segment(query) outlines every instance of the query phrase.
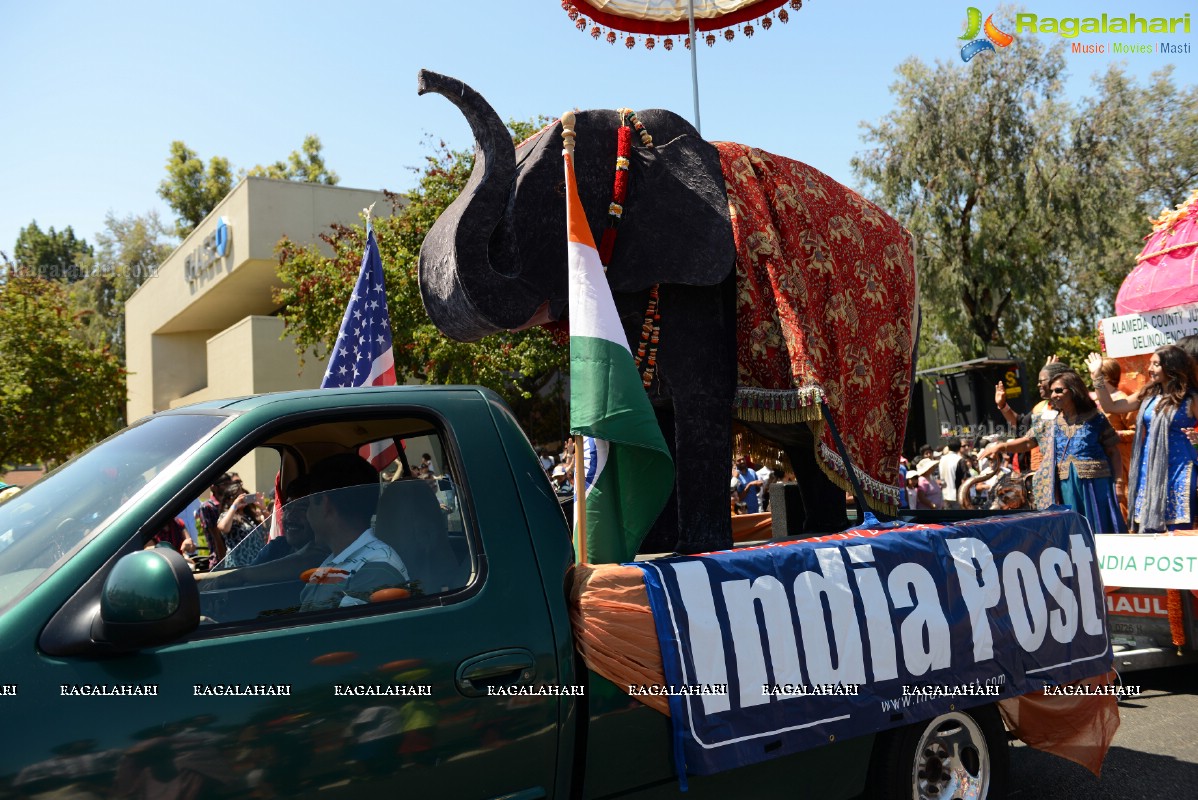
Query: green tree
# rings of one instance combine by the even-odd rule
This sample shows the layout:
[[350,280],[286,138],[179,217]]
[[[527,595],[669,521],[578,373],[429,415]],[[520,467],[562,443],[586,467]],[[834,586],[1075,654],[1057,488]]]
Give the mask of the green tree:
[[1069,112],[1060,99],[1064,65],[1063,48],[1046,49],[1033,37],[1020,37],[997,58],[978,57],[966,65],[937,63],[933,68],[914,58],[901,64],[894,84],[895,110],[875,124],[862,124],[873,149],[852,160],[854,172],[868,183],[880,204],[905,224],[915,237],[924,314],[922,353],[941,363],[975,355],[988,344],[1004,345],[1046,335],[1042,322],[1051,321],[1056,305],[1052,289],[1061,283],[1060,230],[1054,219],[1066,181],[1063,167]]
[[0,464],[61,462],[117,429],[126,402],[125,375],[114,354],[104,349],[91,347],[78,334],[79,322],[74,314],[66,289],[60,282],[26,274],[5,264],[6,278],[0,286]]
[[266,166],[257,165],[245,174],[249,176],[331,185],[336,185],[339,181],[337,174],[327,169],[321,152],[322,146],[320,139],[315,134],[310,134],[305,137],[300,150],[291,152],[286,162],[278,161]]
[[89,264],[95,250],[83,239],[77,238],[71,226],[67,226],[62,232],[56,232],[53,226],[43,233],[35,220],[20,230],[14,249],[16,268],[26,275],[33,275],[69,283],[81,279]]
[[1096,96],[1083,100],[1073,125],[1069,165],[1072,189],[1062,223],[1068,226],[1070,246],[1069,258],[1077,278],[1061,287],[1067,298],[1063,327],[1074,330],[1093,329],[1095,318],[1113,313],[1113,298],[1143,246],[1143,239],[1151,230],[1149,218],[1185,199],[1198,183],[1198,139],[1192,134],[1198,127],[1198,86],[1178,87],[1172,80],[1172,66],[1153,74],[1143,86],[1127,76],[1121,65],[1113,65],[1096,80]]
[[1170,69],[1156,74],[1142,87],[1115,65],[1097,79],[1095,95],[1074,105],[1063,100],[1064,43],[1046,49],[1037,37],[1021,37],[999,54],[981,54],[968,64],[904,61],[892,86],[896,109],[875,123],[863,123],[868,149],[852,161],[869,194],[907,226],[915,237],[924,316],[921,349],[926,364],[948,363],[981,355],[987,345],[1007,345],[1029,364],[1041,364],[1047,355],[1092,340],[1097,320],[1112,313],[1114,296],[1149,231],[1146,217],[1185,198],[1198,177],[1198,89],[1173,84]]
[[155,212],[119,217],[110,212],[105,218],[105,230],[96,237],[98,249],[91,267],[83,278],[71,287],[70,298],[80,322],[77,334],[92,347],[111,349],[121,364],[125,364],[125,301],[152,275],[171,252],[170,234]]
[[176,234],[184,239],[227,194],[234,186],[233,173],[229,160],[220,156],[213,156],[206,165],[183,141],[172,141],[166,167],[168,176],[159,185],[158,194],[176,214]]
[[[429,320],[420,298],[417,268],[420,245],[438,215],[457,197],[469,176],[474,155],[450,150],[442,142],[419,173],[418,187],[405,197],[390,195],[393,215],[376,218],[373,223],[384,269],[398,380],[402,383],[411,378],[430,383],[477,383],[494,389],[533,416],[546,420],[546,428],[556,428],[558,375],[567,367],[567,348],[544,329],[498,334],[474,344],[457,343],[442,335]],[[322,360],[327,357],[327,343],[334,341],[360,266],[366,237],[365,225],[335,226],[323,239],[335,250],[332,259],[323,255],[315,246],[301,247],[285,237],[278,245],[282,289],[276,295],[290,334],[295,337],[301,357],[308,354]],[[517,142],[540,127],[539,122],[508,123]]]
[[[216,206],[235,186],[235,172],[228,159],[220,156],[211,157],[206,167],[202,159],[182,141],[173,141],[167,163],[167,176],[159,185],[158,193],[176,214],[176,234],[184,239]],[[340,180],[337,174],[327,168],[322,155],[322,145],[318,136],[310,133],[304,140],[300,149],[291,153],[285,161],[277,161],[269,165],[258,165],[247,171],[243,170],[236,174],[240,177],[250,176],[334,185]]]

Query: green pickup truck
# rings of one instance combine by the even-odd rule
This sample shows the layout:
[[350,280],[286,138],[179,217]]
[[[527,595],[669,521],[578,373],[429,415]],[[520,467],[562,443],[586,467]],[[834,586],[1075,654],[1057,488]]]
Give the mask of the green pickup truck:
[[[193,405],[148,417],[82,454],[0,507],[0,798],[216,797],[395,797],[494,798],[678,796],[669,719],[585,668],[575,651],[567,599],[574,557],[569,527],[532,448],[502,400],[478,387],[392,387],[274,394]],[[999,798],[1006,781],[1006,736],[993,705],[847,741],[689,781],[689,797],[849,798],[865,793],[882,798]],[[317,464],[370,447],[396,446],[397,458],[364,499],[374,536],[405,559],[403,579],[376,591],[331,586],[324,604],[309,603],[307,586],[325,571],[331,551],[299,537],[317,507],[327,516],[343,490],[303,485]],[[200,499],[219,474],[251,464],[259,490],[276,477],[294,498],[278,514],[295,552],[267,564],[231,557],[211,572],[195,572],[173,546],[154,545],[156,534]],[[424,452],[433,455],[441,480],[405,479]],[[426,523],[425,540],[442,555],[440,565],[401,536]]]

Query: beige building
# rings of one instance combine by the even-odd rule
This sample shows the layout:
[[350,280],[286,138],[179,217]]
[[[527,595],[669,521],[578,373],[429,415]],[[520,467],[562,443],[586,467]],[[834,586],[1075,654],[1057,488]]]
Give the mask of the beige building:
[[[243,179],[126,303],[126,321],[128,384],[127,417],[131,422],[151,413],[201,401],[273,391],[319,387],[325,365],[309,358],[301,371],[293,341],[282,338],[284,326],[272,293],[280,284],[274,247],[284,234],[301,245],[316,241],[331,223],[358,224],[362,209],[384,199],[381,192],[252,177]],[[375,209],[391,210],[384,200]]]

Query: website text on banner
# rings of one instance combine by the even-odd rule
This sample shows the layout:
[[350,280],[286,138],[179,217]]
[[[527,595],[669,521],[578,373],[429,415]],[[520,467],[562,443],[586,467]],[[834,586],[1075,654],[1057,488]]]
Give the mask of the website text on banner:
[[642,568],[661,647],[674,731],[681,745],[679,774],[707,774],[1060,684],[1107,673],[1111,662],[1101,585],[1089,527],[1075,511],[1057,510],[966,522],[956,526],[912,526],[835,542],[766,546],[706,556],[673,558],[636,565]]
[[1101,534],[1094,538],[1103,583],[1109,587],[1124,587],[1198,590],[1198,535],[1134,535]]

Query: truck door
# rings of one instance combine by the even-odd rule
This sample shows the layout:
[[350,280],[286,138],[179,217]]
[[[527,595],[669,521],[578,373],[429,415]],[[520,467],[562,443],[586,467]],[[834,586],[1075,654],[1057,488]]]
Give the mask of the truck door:
[[[320,523],[356,504],[376,504],[365,516],[372,535],[405,563],[403,580],[362,591],[352,570],[340,570],[356,556],[352,544],[297,573],[234,559],[237,566],[197,576],[202,620],[197,630],[175,641],[112,658],[27,651],[17,667],[5,666],[22,691],[5,709],[31,721],[22,737],[12,737],[0,762],[0,781],[21,792],[50,791],[83,783],[116,796],[316,796],[537,797],[553,795],[558,747],[558,698],[543,690],[558,683],[553,640],[526,524],[498,437],[487,415],[464,416],[451,430],[438,415],[416,412],[316,418],[306,413],[303,425],[274,425],[257,440],[195,469],[194,487],[239,463],[279,464],[294,499],[281,506],[284,533]],[[365,499],[360,486],[319,490],[302,482],[329,455],[366,453],[370,443],[395,455]],[[143,538],[196,498],[179,496],[138,529]],[[152,696],[70,694],[92,687],[154,687]],[[269,494],[275,476],[263,471],[245,491]],[[416,467],[427,450],[439,475],[419,475]],[[347,576],[349,590],[322,583]]]

